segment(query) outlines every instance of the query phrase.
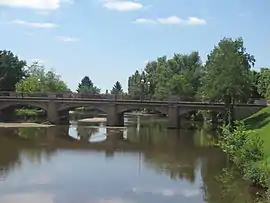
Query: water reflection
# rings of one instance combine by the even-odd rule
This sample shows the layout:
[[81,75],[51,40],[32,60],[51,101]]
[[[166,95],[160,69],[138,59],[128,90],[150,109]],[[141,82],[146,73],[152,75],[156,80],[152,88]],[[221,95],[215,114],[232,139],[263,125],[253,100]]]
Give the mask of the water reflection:
[[126,202],[154,203],[177,202],[211,202],[215,203],[232,202],[236,199],[239,203],[243,200],[253,202],[245,183],[232,178],[230,184],[237,183],[233,191],[227,190],[225,195],[224,186],[227,181],[222,169],[228,165],[226,157],[216,148],[211,146],[211,136],[207,136],[203,130],[197,131],[183,130],[177,131],[167,130],[162,122],[147,124],[141,124],[139,131],[136,125],[130,125],[125,129],[118,129],[102,127],[82,126],[39,128],[10,128],[0,129],[0,202],[6,203],[15,202],[25,202],[29,203],[36,202],[70,203],[77,202],[85,203]]

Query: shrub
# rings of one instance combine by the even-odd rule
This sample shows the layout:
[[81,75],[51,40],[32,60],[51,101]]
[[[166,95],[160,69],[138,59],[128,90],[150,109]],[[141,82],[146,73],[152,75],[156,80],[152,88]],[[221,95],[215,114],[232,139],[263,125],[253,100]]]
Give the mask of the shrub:
[[263,142],[260,137],[250,130],[246,130],[244,123],[238,121],[234,123],[234,127],[232,130],[231,126],[222,126],[222,136],[219,145],[224,152],[228,155],[230,159],[242,173],[244,178],[253,182],[253,184],[258,185],[265,187],[268,183],[269,175],[269,169],[266,162],[264,160],[263,146]]
[[252,181],[254,185],[258,185],[264,188],[268,186],[269,180],[269,168],[265,162],[263,161],[259,161],[261,162],[249,162],[248,164],[244,165],[243,170],[244,179]]

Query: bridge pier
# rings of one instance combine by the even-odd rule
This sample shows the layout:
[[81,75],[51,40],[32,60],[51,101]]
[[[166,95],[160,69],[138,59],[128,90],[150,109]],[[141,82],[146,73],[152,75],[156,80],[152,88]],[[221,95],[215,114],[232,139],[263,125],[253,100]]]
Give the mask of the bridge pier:
[[218,118],[217,114],[218,116],[217,112],[213,111],[211,111],[211,120],[212,128],[215,129],[217,128],[218,124]]
[[59,121],[60,121],[60,117],[57,107],[56,102],[52,101],[49,101],[48,106],[47,115],[47,119],[50,123],[55,124],[60,124]]
[[179,129],[181,127],[180,123],[179,108],[178,106],[170,105],[169,104],[168,115],[168,128],[171,129]]
[[59,118],[58,123],[61,124],[65,125],[69,125],[70,123],[69,111],[68,110],[66,111],[62,111],[58,113]]
[[124,114],[122,113],[118,113],[117,110],[117,105],[115,104],[109,104],[107,108],[107,120],[106,125],[108,126],[123,127],[124,125]]

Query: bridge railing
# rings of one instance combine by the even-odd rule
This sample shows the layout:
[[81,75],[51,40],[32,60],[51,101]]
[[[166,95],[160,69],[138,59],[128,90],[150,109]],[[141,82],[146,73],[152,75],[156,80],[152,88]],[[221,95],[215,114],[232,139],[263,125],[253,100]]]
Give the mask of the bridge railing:
[[0,90],[0,97],[22,97],[20,98],[28,97],[32,97],[45,98],[49,97],[54,98],[61,98],[82,99],[97,99],[118,100],[132,100],[153,101],[204,101],[201,99],[197,99],[190,97],[167,96],[160,97],[155,96],[133,96],[126,94],[98,94],[84,93],[64,92],[57,93],[43,92],[35,92],[31,93],[19,92],[1,92]]
[[[219,103],[219,101],[215,102],[211,102],[211,100],[210,99],[205,97],[201,98],[197,97],[193,97],[167,96],[146,96],[148,95],[140,96],[142,95],[137,96],[133,96],[126,94],[116,95],[118,94],[95,94],[87,93],[65,92],[56,93],[46,92],[35,92],[31,93],[19,92],[7,92],[0,91],[0,98],[12,97],[21,98],[33,97],[38,98],[49,98],[64,99],[97,100],[124,100],[145,101],[169,101],[167,102],[172,101],[193,102],[200,102],[215,103]],[[264,102],[261,98],[250,98],[248,102],[246,102],[252,104],[256,103],[255,104],[259,102]],[[238,103],[244,103],[242,102],[235,102]],[[266,101],[265,101],[266,104],[268,102]]]

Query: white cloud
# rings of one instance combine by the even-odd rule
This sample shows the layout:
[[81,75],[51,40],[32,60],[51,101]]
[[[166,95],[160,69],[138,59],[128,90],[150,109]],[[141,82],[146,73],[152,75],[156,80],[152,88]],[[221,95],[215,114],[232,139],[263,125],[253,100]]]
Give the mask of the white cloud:
[[196,17],[189,17],[187,21],[188,24],[195,25],[203,25],[207,24],[206,20],[205,19],[201,19]]
[[135,23],[146,24],[172,24],[177,25],[181,24],[196,25],[203,25],[207,24],[206,20],[204,19],[199,18],[195,17],[188,17],[187,21],[176,16],[168,16],[170,17],[162,18],[153,19],[145,18],[139,18],[134,21]]
[[62,36],[57,36],[56,39],[61,41],[68,42],[74,42],[79,41],[79,39],[74,37]]
[[61,3],[74,3],[70,0],[0,0],[0,5],[4,5],[12,7],[25,8],[35,9],[46,10],[54,10],[59,8]]
[[143,8],[143,5],[141,3],[127,0],[102,0],[102,6],[110,10],[122,11],[126,11],[139,10]]
[[48,29],[54,28],[59,26],[53,23],[46,23],[36,22],[32,22],[21,20],[15,20],[10,23],[14,24],[21,25],[37,28],[41,28]]
[[180,18],[176,16],[172,16],[165,18],[161,18],[157,19],[157,22],[164,24],[179,24],[183,22],[184,21]]

